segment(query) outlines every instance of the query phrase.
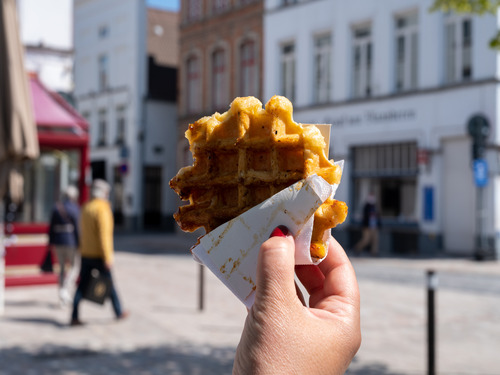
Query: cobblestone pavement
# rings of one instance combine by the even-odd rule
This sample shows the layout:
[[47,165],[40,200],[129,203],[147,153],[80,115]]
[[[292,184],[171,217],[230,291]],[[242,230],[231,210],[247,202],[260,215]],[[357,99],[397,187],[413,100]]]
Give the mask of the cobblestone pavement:
[[[7,288],[5,314],[0,319],[0,374],[218,374],[230,374],[234,355],[246,314],[245,308],[209,271],[205,272],[204,310],[199,310],[199,267],[186,252],[194,237],[151,234],[147,235],[119,235],[116,239],[117,256],[114,274],[122,303],[132,314],[126,321],[114,321],[110,303],[100,306],[84,301],[81,306],[81,317],[87,324],[82,327],[68,327],[70,308],[58,306],[56,285]],[[500,374],[500,262],[475,262],[462,259],[435,259],[353,258],[362,296],[362,322],[363,344],[347,373],[358,375],[426,374],[426,309],[425,270],[431,268],[437,271],[441,285],[437,292],[437,365],[439,374]]]

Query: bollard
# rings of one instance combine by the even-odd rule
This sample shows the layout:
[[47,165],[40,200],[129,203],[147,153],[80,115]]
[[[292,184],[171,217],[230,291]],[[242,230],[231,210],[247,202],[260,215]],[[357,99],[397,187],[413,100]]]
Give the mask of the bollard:
[[204,265],[200,264],[199,273],[199,290],[198,307],[199,311],[203,311],[204,307]]
[[436,340],[435,329],[435,291],[437,288],[438,280],[437,276],[433,270],[428,270],[427,273],[427,327],[428,349],[428,375],[436,375],[436,349],[435,344]]

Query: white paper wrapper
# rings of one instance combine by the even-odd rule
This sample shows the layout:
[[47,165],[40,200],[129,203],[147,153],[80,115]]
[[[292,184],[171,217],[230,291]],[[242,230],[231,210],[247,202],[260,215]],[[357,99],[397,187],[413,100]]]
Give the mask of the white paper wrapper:
[[[206,266],[250,309],[254,301],[257,259],[261,244],[267,240],[274,229],[279,225],[285,225],[294,236],[296,248],[295,260],[297,264],[316,264],[322,260],[313,260],[310,255],[310,244],[312,232],[314,213],[325,200],[334,195],[338,185],[330,185],[321,177],[314,175],[287,188],[232,220],[220,226],[200,239],[200,244],[193,248],[192,252],[195,259]],[[343,161],[335,163],[343,167]]]

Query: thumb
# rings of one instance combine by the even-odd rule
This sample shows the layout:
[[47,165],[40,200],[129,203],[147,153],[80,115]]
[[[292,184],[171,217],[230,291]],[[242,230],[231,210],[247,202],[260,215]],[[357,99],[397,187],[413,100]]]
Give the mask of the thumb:
[[256,307],[263,309],[272,306],[281,305],[297,299],[294,278],[294,263],[295,245],[292,237],[287,228],[283,226],[279,226],[273,232],[270,239],[263,243],[259,252],[257,268],[257,284],[255,301]]

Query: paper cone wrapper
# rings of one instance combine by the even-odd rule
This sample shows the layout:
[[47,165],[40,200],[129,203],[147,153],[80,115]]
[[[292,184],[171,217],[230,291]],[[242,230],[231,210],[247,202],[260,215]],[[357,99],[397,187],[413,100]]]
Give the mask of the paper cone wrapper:
[[[325,200],[334,195],[338,185],[330,185],[321,177],[313,175],[279,192],[265,201],[217,228],[201,238],[199,244],[191,250],[196,260],[209,268],[249,309],[252,305],[255,299],[257,258],[260,247],[269,237],[272,231],[279,225],[284,225],[289,229],[295,240],[295,264],[317,264],[323,259],[312,259],[310,255],[310,245],[315,212]],[[344,161],[336,162],[342,169]]]

